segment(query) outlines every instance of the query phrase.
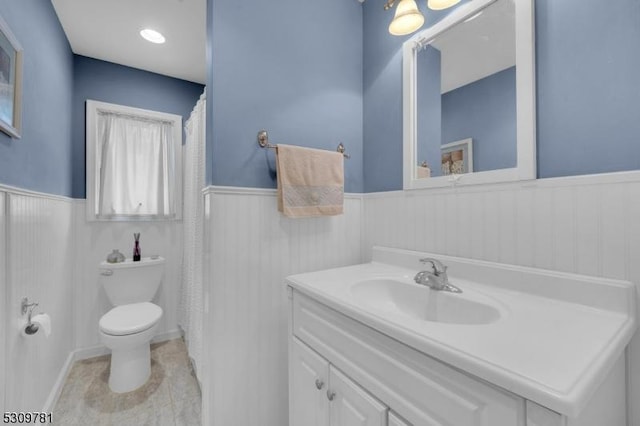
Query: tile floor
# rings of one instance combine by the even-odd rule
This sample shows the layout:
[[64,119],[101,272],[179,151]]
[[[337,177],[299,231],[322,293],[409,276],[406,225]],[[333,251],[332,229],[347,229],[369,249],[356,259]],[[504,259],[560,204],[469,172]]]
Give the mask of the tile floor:
[[123,426],[132,425],[175,426],[200,425],[201,401],[200,390],[189,361],[183,339],[176,339],[151,345],[151,376],[147,383],[133,392],[118,394],[111,392],[108,386],[108,379],[110,364],[110,355],[103,356],[76,362],[71,369],[53,413],[53,423],[60,426],[90,425],[95,426]]

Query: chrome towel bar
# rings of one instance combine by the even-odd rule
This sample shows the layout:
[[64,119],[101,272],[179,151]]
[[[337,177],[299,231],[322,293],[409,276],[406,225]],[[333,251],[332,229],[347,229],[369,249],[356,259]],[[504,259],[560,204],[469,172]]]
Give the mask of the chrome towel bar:
[[[264,130],[260,130],[257,135],[257,139],[258,143],[261,148],[274,149],[278,147],[269,143],[268,131]],[[338,144],[336,151],[342,153],[345,159],[350,159],[350,155],[345,153],[345,147],[342,142]]]

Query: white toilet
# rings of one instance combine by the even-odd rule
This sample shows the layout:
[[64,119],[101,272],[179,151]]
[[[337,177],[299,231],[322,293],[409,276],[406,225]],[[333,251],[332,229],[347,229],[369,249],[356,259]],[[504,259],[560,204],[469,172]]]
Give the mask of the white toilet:
[[110,301],[115,307],[101,317],[99,324],[101,340],[112,352],[109,386],[113,392],[122,393],[132,391],[146,383],[150,375],[150,341],[153,337],[159,321],[163,313],[162,308],[151,302],[162,280],[165,258],[143,258],[136,263],[129,259],[122,263],[101,263],[99,269],[102,284]]

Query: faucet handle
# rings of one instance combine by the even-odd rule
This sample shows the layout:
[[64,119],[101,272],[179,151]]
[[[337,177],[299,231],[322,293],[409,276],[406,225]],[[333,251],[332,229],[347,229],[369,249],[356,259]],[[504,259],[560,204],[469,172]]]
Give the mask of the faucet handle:
[[432,269],[434,273],[437,273],[437,269],[435,264],[432,259],[428,258],[422,258],[418,260],[420,261],[419,262],[425,265],[429,263],[431,264]]
[[446,273],[447,267],[441,262],[437,259],[433,258],[423,258],[419,259],[419,261],[424,264],[430,263],[432,267],[434,274],[437,276],[441,275]]

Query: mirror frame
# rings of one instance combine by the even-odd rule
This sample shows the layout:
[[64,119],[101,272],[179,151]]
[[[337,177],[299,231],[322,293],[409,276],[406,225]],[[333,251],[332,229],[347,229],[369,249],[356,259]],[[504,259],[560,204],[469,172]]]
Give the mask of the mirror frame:
[[535,52],[534,0],[515,0],[516,38],[516,76],[517,162],[516,167],[449,176],[442,176],[423,179],[415,179],[417,164],[417,96],[416,92],[417,84],[416,56],[422,47],[449,29],[499,0],[473,0],[454,10],[439,22],[415,35],[403,44],[403,190],[445,187],[453,185],[463,185],[482,184],[536,179],[536,125]]

